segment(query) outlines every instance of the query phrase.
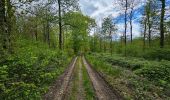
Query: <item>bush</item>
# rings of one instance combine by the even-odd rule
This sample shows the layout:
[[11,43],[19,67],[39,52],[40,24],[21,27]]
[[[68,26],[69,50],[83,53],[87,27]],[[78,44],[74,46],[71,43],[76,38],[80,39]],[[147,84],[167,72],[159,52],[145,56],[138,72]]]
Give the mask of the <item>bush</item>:
[[135,72],[139,75],[141,75],[147,78],[148,80],[157,82],[161,84],[163,82],[169,83],[170,85],[170,63],[166,61],[162,61],[159,63],[153,63],[145,65],[144,67],[139,70],[138,70]]
[[70,60],[66,53],[62,52],[57,52],[57,50],[54,50],[49,48],[45,45],[38,42],[33,43],[29,43],[31,42],[27,40],[20,40],[18,43],[18,47],[16,51],[13,55],[9,55],[4,62],[0,63],[0,74],[0,98],[4,99],[5,100],[11,100],[15,99],[20,100],[28,100],[33,99],[37,100],[41,99],[41,95],[46,92],[48,88],[47,88],[56,78],[58,76],[63,72],[67,65]]
[[159,85],[163,85],[166,86],[163,84],[167,83],[165,84],[170,84],[170,61],[163,60],[158,62],[156,61],[149,61],[142,58],[127,57],[123,57],[119,55],[112,55],[112,56],[105,54],[94,54],[92,55],[96,57],[96,58],[100,58],[103,61],[111,63],[113,65],[117,65],[122,67],[125,68],[129,69],[135,72],[137,75],[147,78],[147,79],[156,83]]
[[146,59],[155,60],[155,59],[160,60],[164,59],[165,60],[170,60],[170,49],[154,49],[146,51],[146,53],[142,56]]
[[[113,56],[115,57],[112,57],[106,54],[95,54],[91,55],[88,55],[86,56],[92,65],[93,68],[103,75],[104,79],[115,89],[125,98],[123,99],[143,99],[141,100],[148,99],[152,99],[150,100],[157,99],[168,99],[170,97],[169,94],[168,82],[162,79],[167,79],[170,75],[169,73],[170,69],[163,65],[164,67],[162,70],[162,66],[156,66],[159,68],[152,67],[151,69],[151,65],[159,65],[159,62],[150,62],[143,59],[131,58],[127,59],[127,58],[116,55]],[[137,68],[137,70],[133,71],[130,71],[125,69],[118,66],[113,66],[111,65],[113,62],[126,68]],[[156,70],[154,71],[155,73],[151,74],[154,76],[150,76],[152,69]],[[160,63],[167,65],[164,61],[163,61]],[[146,68],[144,67],[148,68],[144,71],[142,70]],[[161,75],[164,75],[164,78],[161,77]],[[161,83],[161,87],[159,83],[159,82],[160,81]],[[143,66],[139,68],[138,68],[139,66]],[[140,72],[144,72],[145,73],[140,73]],[[147,67],[150,67],[150,70],[149,68]],[[133,60],[132,62],[130,61]],[[167,70],[169,71],[164,71]],[[144,77],[139,77],[142,76]]]

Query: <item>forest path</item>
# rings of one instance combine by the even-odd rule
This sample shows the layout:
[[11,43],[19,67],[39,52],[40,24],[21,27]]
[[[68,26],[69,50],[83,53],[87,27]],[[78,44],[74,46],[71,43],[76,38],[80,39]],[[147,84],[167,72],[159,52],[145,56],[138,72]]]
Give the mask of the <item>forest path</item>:
[[63,75],[60,76],[58,80],[56,80],[55,85],[50,88],[48,93],[46,94],[45,95],[43,99],[46,100],[90,100],[96,100],[94,99],[101,100],[119,100],[121,99],[119,95],[118,95],[116,91],[113,91],[113,90],[101,76],[90,66],[84,57],[77,57],[73,59],[70,65],[63,74]]
[[75,66],[77,60],[77,56],[76,58],[74,58],[69,66],[64,73],[64,75],[63,73],[55,83],[55,85],[50,88],[48,93],[45,95],[43,99],[46,100],[62,100],[64,97],[66,92],[69,85],[70,80]]
[[68,89],[67,90],[65,94],[65,97],[61,100],[86,100],[86,95],[83,84],[84,80],[83,81],[84,76],[83,78],[83,71],[85,71],[81,68],[83,67],[82,64],[81,57],[79,57],[78,56],[77,61],[75,65],[75,69],[74,67],[73,73],[70,80]]
[[91,80],[94,88],[95,90],[96,95],[98,100],[121,100],[121,98],[117,93],[117,92],[112,90],[112,89],[104,80],[96,71],[91,68],[90,64],[88,64],[88,63],[84,57],[83,58],[83,62],[87,70]]

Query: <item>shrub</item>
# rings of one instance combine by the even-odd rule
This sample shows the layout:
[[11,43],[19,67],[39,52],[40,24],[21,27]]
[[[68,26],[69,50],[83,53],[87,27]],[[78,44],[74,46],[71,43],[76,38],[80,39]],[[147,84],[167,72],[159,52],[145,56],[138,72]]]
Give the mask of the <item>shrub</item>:
[[139,70],[138,70],[135,72],[139,75],[141,75],[145,77],[149,80],[154,81],[161,83],[165,82],[170,83],[170,63],[166,61],[167,62],[163,61],[159,62],[161,63],[157,63],[145,64],[145,66]]
[[67,65],[70,60],[66,53],[62,52],[56,52],[59,50],[54,50],[49,48],[45,45],[38,42],[32,43],[29,42],[31,41],[24,40],[20,40],[19,45],[19,46],[14,54],[8,56],[4,62],[0,63],[0,74],[0,98],[4,99],[5,100],[11,100],[15,99],[20,100],[28,100],[32,99],[37,100],[41,99],[41,94],[42,94],[47,91],[48,87],[54,80],[58,76],[63,72]]
[[170,60],[170,49],[154,49],[146,51],[146,53],[142,56],[146,59],[147,59],[156,60],[154,59],[160,60],[164,59],[165,60]]

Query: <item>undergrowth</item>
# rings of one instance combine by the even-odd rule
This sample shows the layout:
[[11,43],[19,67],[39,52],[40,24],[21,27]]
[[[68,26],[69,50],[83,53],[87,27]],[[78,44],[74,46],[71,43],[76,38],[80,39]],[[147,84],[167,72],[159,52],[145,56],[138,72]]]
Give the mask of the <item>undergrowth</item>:
[[67,65],[70,60],[70,56],[69,58],[66,53],[57,51],[49,48],[48,46],[43,44],[39,42],[31,42],[27,40],[22,39],[17,42],[18,47],[15,48],[16,53],[7,56],[6,59],[1,60],[0,65],[0,96],[2,100],[15,100],[13,99],[22,100],[28,100],[32,99],[37,100],[41,99],[41,95],[48,91],[49,85],[63,72]]

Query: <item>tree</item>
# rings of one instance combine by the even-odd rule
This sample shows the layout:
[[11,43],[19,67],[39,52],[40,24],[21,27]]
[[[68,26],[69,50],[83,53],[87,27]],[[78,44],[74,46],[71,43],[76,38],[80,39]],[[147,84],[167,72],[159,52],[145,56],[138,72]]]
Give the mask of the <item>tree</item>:
[[6,21],[5,14],[5,0],[0,0],[0,40],[1,38],[0,43],[0,55],[1,55],[5,54],[3,52],[4,47],[5,49],[4,40],[5,26],[5,19]]
[[112,55],[112,48],[113,50],[112,45],[112,37],[113,39],[112,35],[115,30],[116,32],[115,23],[114,25],[111,17],[106,17],[108,18],[104,18],[102,25],[102,29],[104,34],[105,34],[105,37],[108,37],[110,40],[110,52]]
[[146,29],[147,33],[146,31],[147,34],[144,35],[146,35],[149,42],[149,47],[151,47],[151,43],[152,37],[155,33],[156,35],[156,32],[154,32],[158,29],[157,25],[159,21],[159,19],[158,21],[159,17],[157,13],[158,13],[157,10],[158,12],[158,7],[157,3],[159,3],[155,0],[148,0],[146,3],[144,10],[144,14],[145,12],[144,16],[146,16],[146,22],[147,20],[146,25]]
[[127,35],[126,37],[127,33],[127,14],[128,8],[128,4],[127,0],[126,0],[125,5],[125,31],[124,35],[125,37],[124,41],[125,45],[125,57],[126,55],[126,49],[127,39]]
[[65,25],[71,26],[70,27],[71,31],[72,29],[70,41],[72,46],[71,46],[75,53],[78,53],[79,51],[83,51],[82,52],[86,50],[88,47],[88,43],[87,45],[88,39],[87,40],[88,36],[88,29],[91,28],[89,27],[93,25],[94,22],[95,21],[87,16],[84,16],[82,13],[78,12],[69,12],[65,14],[63,18],[64,24]]
[[61,17],[61,0],[58,0],[58,12],[59,22],[58,20],[59,24],[58,22],[59,26],[59,48],[62,49],[62,26],[61,22],[62,24],[61,20],[62,22]]
[[76,9],[77,11],[78,7],[77,4],[78,6],[78,1],[76,0],[57,0],[58,6],[58,14],[59,20],[58,18],[59,32],[59,48],[61,51],[62,47],[62,38],[63,40],[62,33],[62,25],[63,27],[62,22],[62,11],[65,12],[72,10],[70,9],[75,10]]
[[147,21],[148,29],[148,34],[149,46],[151,45],[151,27],[152,23],[151,22],[151,17],[150,19],[151,15],[151,1],[149,0],[146,6],[146,11],[147,15],[146,13],[147,17]]
[[0,28],[0,36],[1,40],[0,43],[1,41],[0,46],[0,51],[2,54],[2,56],[4,51],[10,53],[12,53],[12,44],[11,46],[12,42],[11,38],[12,34],[11,36],[12,30],[12,24],[13,26],[12,20],[14,12],[13,13],[12,5],[10,0],[0,0],[0,25],[1,23]]
[[165,9],[165,0],[160,0],[162,4],[161,13],[160,26],[160,47],[163,48],[164,46],[164,23]]
[[135,13],[134,9],[136,6],[140,4],[139,0],[128,0],[128,2],[130,10],[129,16],[130,26],[130,39],[132,44],[133,38],[133,26],[132,22],[134,18],[134,11]]
[[125,55],[126,57],[126,52],[127,38],[127,25],[128,17],[127,19],[128,15],[128,10],[130,6],[129,1],[127,0],[118,0],[118,3],[123,10],[124,12],[124,35],[123,33],[124,37],[123,35],[124,39],[125,51]]

